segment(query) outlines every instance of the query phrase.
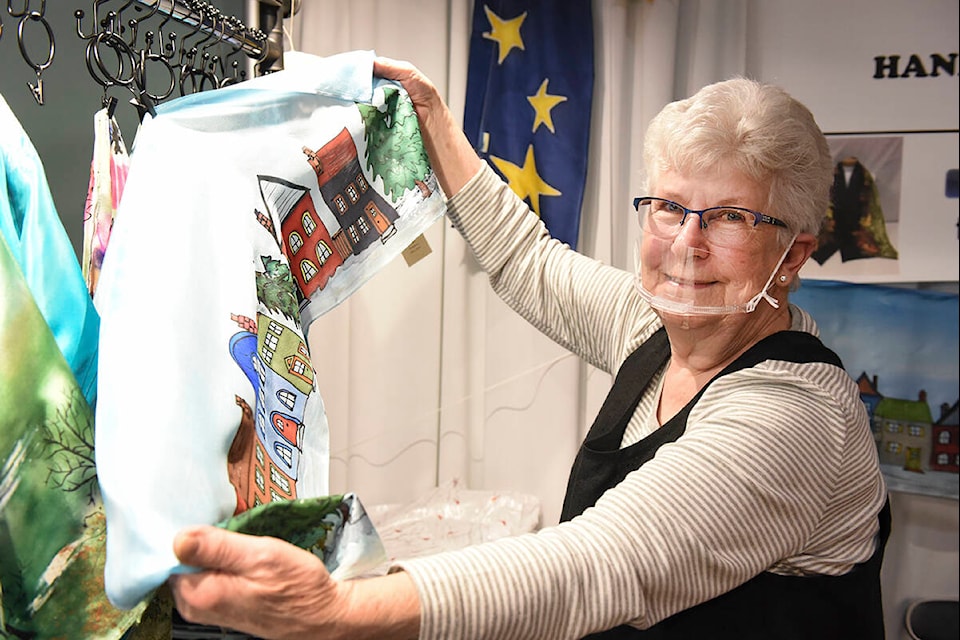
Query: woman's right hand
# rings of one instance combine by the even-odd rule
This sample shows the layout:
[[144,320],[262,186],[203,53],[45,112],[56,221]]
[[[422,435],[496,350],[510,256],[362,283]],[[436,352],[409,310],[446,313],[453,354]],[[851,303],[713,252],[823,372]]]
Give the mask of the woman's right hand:
[[402,85],[410,97],[415,109],[422,124],[429,119],[430,115],[446,108],[434,84],[416,67],[408,62],[379,56],[374,59],[373,70],[373,75],[398,82]]
[[458,192],[479,170],[481,161],[463,132],[462,127],[454,118],[432,81],[411,63],[379,56],[374,59],[373,75],[400,83],[409,96],[417,114],[424,145],[443,191],[448,198]]
[[201,570],[171,576],[168,581],[178,610],[185,619],[198,623],[226,627],[273,640],[290,640],[306,638],[343,639],[417,638],[420,621],[420,605],[416,588],[407,574],[401,571],[384,576],[344,581],[333,580],[319,556],[279,539],[241,534],[210,526],[197,526],[182,530],[174,539],[174,552],[181,563]]

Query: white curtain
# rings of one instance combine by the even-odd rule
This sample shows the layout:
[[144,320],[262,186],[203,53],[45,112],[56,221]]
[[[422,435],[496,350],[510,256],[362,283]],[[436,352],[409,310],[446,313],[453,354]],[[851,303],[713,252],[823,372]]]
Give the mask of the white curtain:
[[[540,498],[545,526],[558,521],[568,472],[580,442],[609,389],[612,377],[588,366],[532,329],[493,295],[458,233],[442,220],[425,235],[433,253],[411,266],[398,258],[348,300],[312,324],[309,340],[331,427],[331,490],[356,492],[366,505],[408,502],[455,478],[471,489],[522,491]],[[596,73],[588,174],[581,227],[580,252],[631,269],[636,235],[632,204],[642,182],[641,144],[646,123],[667,102],[713,80],[744,71],[746,0],[726,2],[666,0],[594,0]],[[287,24],[287,47],[323,56],[360,48],[413,62],[435,82],[458,119],[463,113],[472,5],[461,0],[308,0]]]

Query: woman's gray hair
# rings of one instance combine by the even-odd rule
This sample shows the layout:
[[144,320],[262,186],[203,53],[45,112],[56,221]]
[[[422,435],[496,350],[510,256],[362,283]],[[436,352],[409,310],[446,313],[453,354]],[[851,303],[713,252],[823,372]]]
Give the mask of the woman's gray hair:
[[656,187],[660,174],[669,169],[689,174],[719,168],[733,168],[755,181],[769,186],[768,202],[763,212],[783,220],[791,227],[782,234],[787,241],[796,232],[818,233],[829,204],[829,192],[832,182],[833,164],[827,142],[809,109],[778,86],[738,77],[706,86],[689,98],[668,104],[652,121],[647,130],[644,146],[644,160],[650,193]]

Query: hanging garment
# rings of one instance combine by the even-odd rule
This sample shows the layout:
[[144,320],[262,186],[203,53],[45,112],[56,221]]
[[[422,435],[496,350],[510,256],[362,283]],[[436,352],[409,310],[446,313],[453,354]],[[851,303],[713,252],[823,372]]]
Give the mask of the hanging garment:
[[139,618],[142,608],[122,612],[110,605],[103,592],[103,575],[105,524],[94,465],[94,417],[58,347],[4,238],[0,236],[0,443],[0,596],[2,611],[0,637],[119,639]]
[[100,346],[100,391],[96,419],[97,464],[107,515],[106,593],[117,606],[132,607],[180,567],[171,549],[174,536],[185,524],[216,523],[263,503],[328,495],[328,426],[313,367],[341,365],[310,352],[305,337],[311,320],[342,301],[435,221],[444,212],[441,194],[425,157],[412,104],[397,84],[372,81],[373,52],[357,52],[323,59],[310,56],[282,71],[220,90],[187,96],[158,107],[158,118],[143,121],[96,294],[103,325]]
[[91,296],[94,296],[103,260],[107,247],[114,219],[129,169],[129,158],[118,123],[105,107],[94,115],[94,147],[88,191],[83,220],[83,250],[81,263],[84,279]]
[[0,231],[25,278],[35,300],[63,355],[74,374],[84,396],[91,405],[95,403],[97,383],[97,347],[99,319],[84,283],[79,262],[56,210],[41,161],[29,138],[4,99],[0,95]]
[[831,200],[818,241],[818,248],[811,256],[822,266],[835,252],[840,251],[842,262],[868,258],[898,259],[898,252],[888,237],[877,185],[871,172],[855,157],[849,157],[836,164],[834,171],[834,180],[831,190]]

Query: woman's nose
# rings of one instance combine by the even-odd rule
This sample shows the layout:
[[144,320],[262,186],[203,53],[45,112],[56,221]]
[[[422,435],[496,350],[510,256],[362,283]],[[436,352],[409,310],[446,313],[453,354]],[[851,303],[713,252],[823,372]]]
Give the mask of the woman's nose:
[[688,213],[680,226],[679,230],[673,243],[680,243],[686,246],[701,246],[706,244],[706,229],[703,228],[702,219],[697,213]]

